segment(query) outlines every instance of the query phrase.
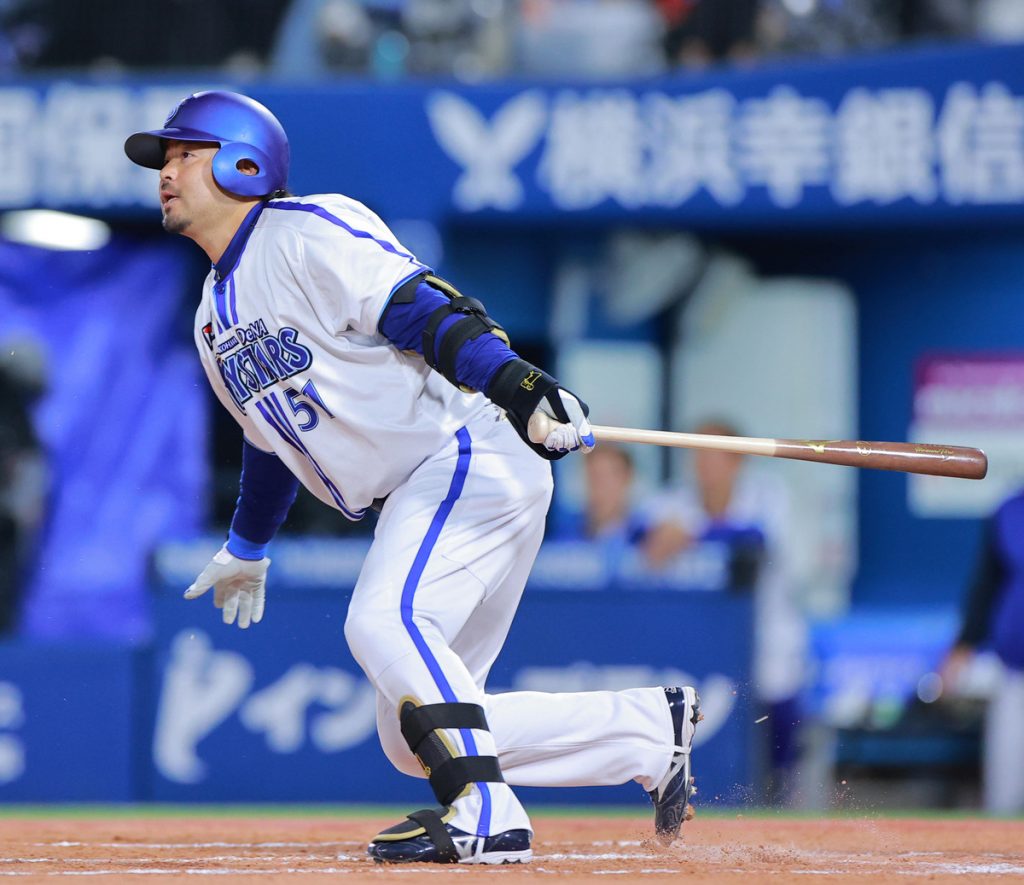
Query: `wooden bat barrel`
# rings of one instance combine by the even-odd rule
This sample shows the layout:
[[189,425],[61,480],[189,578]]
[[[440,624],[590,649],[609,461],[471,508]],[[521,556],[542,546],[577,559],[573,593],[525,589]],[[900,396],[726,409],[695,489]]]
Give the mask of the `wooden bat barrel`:
[[983,479],[987,472],[987,457],[980,449],[940,444],[837,440],[799,440],[777,439],[774,457],[778,457],[856,467],[971,479]]

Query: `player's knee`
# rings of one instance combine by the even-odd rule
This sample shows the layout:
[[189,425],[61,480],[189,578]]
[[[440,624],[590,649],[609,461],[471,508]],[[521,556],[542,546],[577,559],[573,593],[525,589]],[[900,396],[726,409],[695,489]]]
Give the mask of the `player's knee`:
[[350,609],[345,621],[344,632],[347,643],[354,656],[362,662],[375,658],[375,653],[389,647],[387,620],[370,611]]
[[344,633],[346,641],[351,649],[355,650],[363,639],[363,629],[362,619],[356,612],[350,609],[346,617],[344,625]]
[[380,730],[379,735],[381,746],[387,758],[398,771],[404,774],[424,779],[426,775],[421,765],[409,748],[397,727],[393,730]]

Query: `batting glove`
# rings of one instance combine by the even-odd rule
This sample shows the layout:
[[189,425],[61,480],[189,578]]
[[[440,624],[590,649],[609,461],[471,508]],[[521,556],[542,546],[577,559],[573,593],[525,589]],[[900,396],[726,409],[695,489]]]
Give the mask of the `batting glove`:
[[575,450],[589,451],[595,445],[592,430],[587,420],[588,407],[578,398],[562,387],[555,378],[518,357],[503,364],[494,374],[484,393],[490,400],[505,410],[510,424],[533,451],[549,460],[556,460]]
[[581,403],[575,396],[564,389],[558,388],[557,392],[562,406],[563,415],[559,416],[547,399],[541,401],[535,410],[535,414],[539,413],[548,419],[547,432],[541,444],[550,451],[562,453],[581,450],[586,453],[593,449],[595,442],[592,430]]
[[259,560],[246,560],[235,557],[224,546],[212,559],[184,594],[184,598],[191,600],[199,597],[214,587],[214,606],[221,609],[224,623],[229,625],[237,621],[239,628],[246,629],[252,623],[257,623],[262,619],[264,610],[266,574],[271,561],[267,556]]

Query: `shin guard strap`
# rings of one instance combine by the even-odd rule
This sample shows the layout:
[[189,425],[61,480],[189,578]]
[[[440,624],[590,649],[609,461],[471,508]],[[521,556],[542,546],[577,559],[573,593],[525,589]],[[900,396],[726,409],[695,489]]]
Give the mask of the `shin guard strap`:
[[480,782],[492,782],[503,783],[504,779],[497,758],[493,756],[462,756],[450,758],[430,771],[428,779],[436,797],[444,805],[450,805],[462,792],[468,784]]
[[433,809],[425,809],[409,814],[408,818],[421,825],[424,829],[426,835],[438,849],[438,862],[447,863],[458,863],[459,857],[455,845],[441,817]]
[[483,709],[480,705],[465,703],[438,703],[418,706],[409,705],[403,709],[400,722],[402,735],[414,753],[426,736],[436,729],[466,729],[489,730]]

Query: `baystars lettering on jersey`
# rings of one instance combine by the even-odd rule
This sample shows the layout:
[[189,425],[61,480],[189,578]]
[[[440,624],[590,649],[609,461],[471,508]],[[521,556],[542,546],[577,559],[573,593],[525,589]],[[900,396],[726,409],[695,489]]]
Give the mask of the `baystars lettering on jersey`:
[[[258,393],[309,368],[313,362],[312,351],[297,342],[299,334],[295,328],[285,327],[273,334],[269,333],[265,320],[259,319],[245,328],[238,328],[228,339],[217,346],[219,370],[226,386],[236,404],[240,407]],[[220,355],[240,346],[243,341],[246,345],[226,356]]]
[[489,403],[482,395],[462,393],[415,356],[403,354],[378,332],[378,321],[395,288],[427,269],[399,243],[379,218],[359,202],[337,194],[272,200],[255,208],[207,279],[196,318],[195,339],[210,385],[255,447],[276,453],[314,495],[352,519],[404,482],[419,464],[451,442],[457,430]]

